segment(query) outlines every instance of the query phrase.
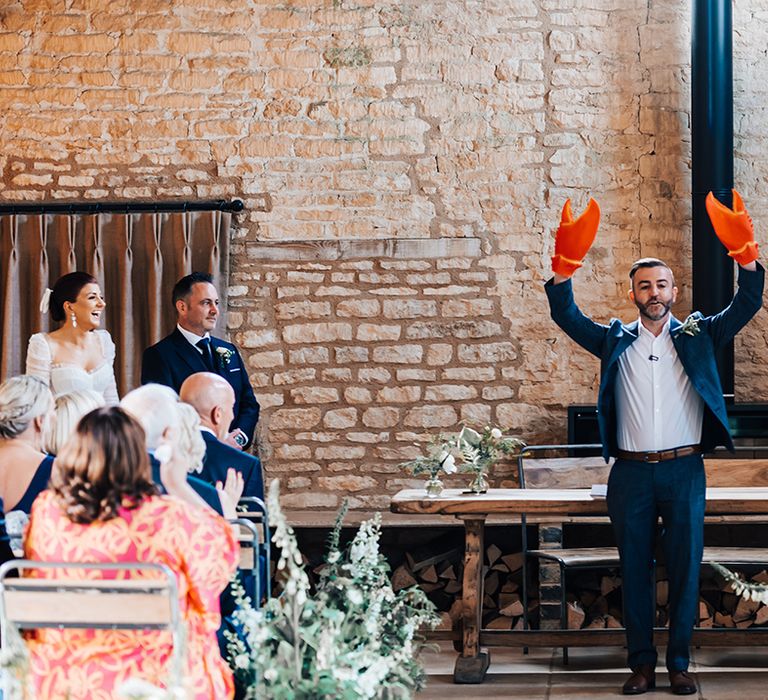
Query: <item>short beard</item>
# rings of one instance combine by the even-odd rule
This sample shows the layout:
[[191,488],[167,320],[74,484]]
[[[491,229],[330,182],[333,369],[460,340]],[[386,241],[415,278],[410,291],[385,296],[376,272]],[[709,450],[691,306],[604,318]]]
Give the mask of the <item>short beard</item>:
[[644,306],[636,302],[636,305],[641,315],[647,319],[653,321],[659,321],[666,317],[670,313],[671,307],[671,303],[658,302],[660,305],[660,310],[657,312],[649,312],[648,307],[655,302],[650,302]]

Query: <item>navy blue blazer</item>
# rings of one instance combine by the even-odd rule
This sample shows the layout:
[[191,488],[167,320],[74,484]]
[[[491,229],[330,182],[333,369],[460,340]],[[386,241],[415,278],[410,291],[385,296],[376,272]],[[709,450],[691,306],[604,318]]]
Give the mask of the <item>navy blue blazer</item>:
[[263,499],[264,494],[261,462],[258,458],[248,453],[240,451],[220,441],[210,431],[204,430],[200,432],[206,444],[206,453],[204,458],[202,470],[198,476],[203,480],[214,485],[218,481],[225,482],[228,468],[234,468],[242,474],[244,482],[243,496],[254,496]]
[[[187,480],[188,484],[198,493],[208,505],[220,515],[223,515],[220,497],[215,487],[198,478],[188,475]],[[153,481],[158,487],[161,494],[168,494],[162,482],[160,475],[160,463],[154,456],[149,454]]]
[[[705,317],[699,312],[692,314],[698,322],[699,332],[693,335],[680,332],[681,320],[671,317],[670,330],[675,348],[688,377],[705,403],[701,444],[706,451],[720,445],[733,449],[724,399],[715,358],[715,350],[730,342],[757,312],[761,308],[765,271],[759,263],[757,271],[751,272],[739,267],[738,290],[728,307],[716,315]],[[601,359],[600,384],[598,395],[598,421],[605,461],[617,453],[617,438],[615,390],[619,356],[637,339],[637,321],[626,325],[617,319],[611,319],[608,325],[596,323],[582,313],[574,301],[571,280],[555,285],[552,278],[545,285],[552,318],[566,334],[585,349]]]
[[[209,371],[204,362],[201,353],[189,343],[177,327],[171,334],[154,345],[144,350],[142,361],[141,384],[158,383],[171,387],[178,392],[185,379],[193,373]],[[211,335],[211,345],[216,372],[230,383],[235,393],[234,418],[229,430],[240,428],[248,438],[248,445],[252,442],[260,408],[252,389],[246,369],[237,348],[232,344]],[[228,361],[217,349],[222,348],[231,352]]]

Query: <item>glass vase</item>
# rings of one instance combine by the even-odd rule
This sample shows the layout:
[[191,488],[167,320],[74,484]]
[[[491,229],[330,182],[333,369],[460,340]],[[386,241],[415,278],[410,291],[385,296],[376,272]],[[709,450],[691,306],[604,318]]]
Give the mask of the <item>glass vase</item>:
[[433,477],[426,481],[425,485],[425,489],[427,497],[431,498],[435,498],[440,496],[443,490],[443,482],[437,477]]
[[475,477],[469,486],[469,490],[471,493],[478,494],[486,493],[488,491],[489,485],[488,479],[486,473],[482,471],[476,472]]

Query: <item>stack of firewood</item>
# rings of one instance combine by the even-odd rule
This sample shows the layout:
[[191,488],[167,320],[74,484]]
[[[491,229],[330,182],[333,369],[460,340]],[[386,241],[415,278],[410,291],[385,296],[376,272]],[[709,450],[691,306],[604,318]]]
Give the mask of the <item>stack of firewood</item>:
[[[567,596],[568,629],[616,627],[622,627],[621,600],[621,578],[616,575],[596,573],[591,577],[581,574],[576,585],[569,584],[569,592]],[[768,606],[758,602],[744,599],[734,593],[730,586],[715,578],[702,578],[700,603],[698,627],[748,628],[752,626],[768,624]],[[664,569],[660,567],[657,573],[656,592],[656,625],[662,627],[668,625],[669,616],[668,583]],[[764,571],[750,578],[761,583],[768,583],[768,572]]]
[[[438,547],[423,551],[407,552],[402,564],[395,569],[392,575],[392,584],[395,591],[413,585],[419,585],[442,613],[443,621],[441,628],[450,629],[461,615],[461,605],[463,566],[461,549],[456,547]],[[507,629],[522,628],[523,623],[522,580],[523,555],[519,552],[506,554],[494,543],[486,548],[484,567],[483,625],[491,629]],[[529,612],[534,614],[538,603],[534,595],[530,597]]]

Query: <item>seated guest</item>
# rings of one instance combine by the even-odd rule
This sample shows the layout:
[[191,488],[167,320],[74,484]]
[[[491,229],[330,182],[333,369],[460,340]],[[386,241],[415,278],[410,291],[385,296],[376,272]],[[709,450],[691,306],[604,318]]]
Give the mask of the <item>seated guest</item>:
[[235,449],[224,442],[233,416],[234,393],[230,384],[220,376],[209,372],[201,372],[190,375],[181,386],[180,395],[181,400],[195,409],[200,417],[202,436],[206,445],[206,450],[200,477],[211,484],[225,479],[228,468],[234,468],[241,474],[244,481],[243,496],[255,496],[263,499],[263,481],[260,459],[249,454]]
[[78,271],[67,274],[58,279],[51,290],[47,290],[40,307],[43,312],[49,311],[53,320],[62,324],[59,328],[49,333],[37,333],[30,337],[27,351],[26,368],[27,373],[41,378],[56,396],[61,394],[84,389],[92,389],[102,394],[106,403],[112,405],[117,404],[118,396],[114,371],[115,346],[108,331],[99,328],[106,305],[96,279],[90,274]]
[[[180,432],[179,441],[182,451],[186,456],[189,474],[195,473],[198,477],[202,469],[206,451],[206,445],[201,432],[201,425],[199,416],[193,407],[180,401],[177,405],[180,419]],[[225,469],[220,479],[207,483],[212,483],[218,491],[225,490],[225,484],[228,479],[233,483],[226,489],[230,501],[236,505],[242,493],[244,484],[242,476],[235,468]]]
[[103,395],[93,390],[81,390],[60,395],[55,400],[55,414],[46,439],[46,449],[51,455],[56,455],[69,437],[74,434],[75,429],[81,418],[92,410],[105,405]]
[[[57,457],[49,490],[39,496],[33,507],[25,544],[26,558],[44,561],[142,562],[164,564],[176,573],[180,609],[186,629],[186,666],[182,672],[187,699],[206,700],[233,697],[232,674],[217,650],[216,632],[220,619],[218,598],[236,567],[238,547],[228,523],[203,504],[186,481],[186,463],[177,455],[164,463],[163,472],[168,495],[160,496],[152,479],[143,430],[121,407],[98,408],[81,419],[76,431]],[[46,629],[37,631],[28,640],[33,696],[49,700],[118,698],[117,690],[128,678],[139,678],[162,687],[170,680],[171,634],[164,631]],[[60,572],[42,569],[31,572],[38,577],[56,577]],[[103,572],[91,571],[92,578],[103,578]]]
[[236,346],[224,340],[211,335],[219,316],[219,297],[212,276],[206,273],[194,272],[177,282],[172,291],[172,302],[177,312],[177,326],[171,334],[143,352],[141,382],[145,384],[153,382],[166,385],[178,392],[185,379],[193,373],[209,371],[220,375],[232,386],[234,393],[234,416],[224,441],[237,450],[247,446],[252,442],[259,413],[259,405],[255,397],[244,363]]
[[[121,407],[138,420],[145,432],[147,449],[151,458],[152,475],[162,492],[164,488],[163,468],[159,460],[155,458],[155,453],[163,444],[178,443],[178,434],[182,430],[181,419],[178,409],[179,401],[177,394],[170,388],[154,384],[150,384],[131,391],[121,401]],[[195,477],[188,476],[188,482],[204,503],[229,519],[236,517],[236,501],[223,489],[219,491],[213,486]],[[240,497],[236,492],[236,478],[234,469],[225,484],[233,495]]]
[[53,457],[44,453],[43,445],[53,413],[53,399],[47,386],[39,379],[25,374],[7,380],[0,385],[0,497],[6,505],[8,511],[19,510],[29,513],[34,498],[46,488],[50,477]]

